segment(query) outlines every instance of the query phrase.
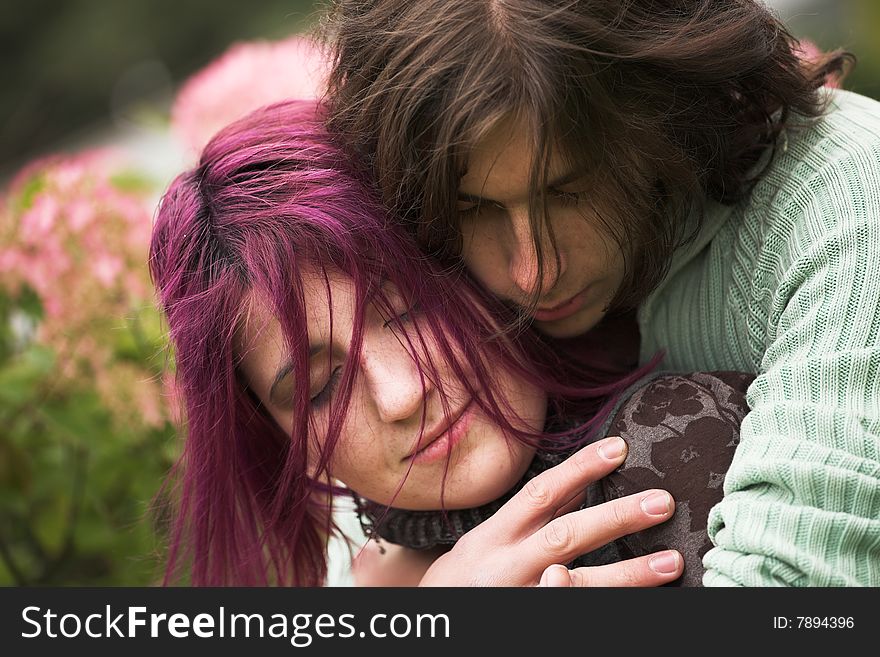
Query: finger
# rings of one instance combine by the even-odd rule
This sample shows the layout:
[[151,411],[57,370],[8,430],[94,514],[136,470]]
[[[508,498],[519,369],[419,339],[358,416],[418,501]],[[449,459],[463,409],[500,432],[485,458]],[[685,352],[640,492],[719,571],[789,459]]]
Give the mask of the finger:
[[530,535],[553,518],[559,509],[567,504],[589,484],[610,473],[624,461],[626,454],[626,443],[620,437],[612,437],[586,446],[558,465],[533,478],[483,525],[490,525],[494,531],[507,535],[510,540],[520,540]]
[[584,489],[559,508],[554,514],[554,518],[578,510],[583,504],[586,499],[587,495],[586,489]]
[[568,584],[565,583],[560,575],[556,574],[554,579],[548,578],[546,586],[591,587],[645,587],[658,586],[673,581],[682,575],[684,568],[684,560],[676,550],[668,550],[608,565],[576,568],[568,571]]
[[538,585],[540,587],[552,587],[559,588],[572,586],[572,581],[569,570],[566,566],[559,564],[554,564],[545,569]]
[[668,520],[674,514],[674,500],[665,490],[652,489],[564,515],[554,519],[524,540],[520,546],[519,557],[536,568],[543,568],[546,563],[566,563],[613,540]]

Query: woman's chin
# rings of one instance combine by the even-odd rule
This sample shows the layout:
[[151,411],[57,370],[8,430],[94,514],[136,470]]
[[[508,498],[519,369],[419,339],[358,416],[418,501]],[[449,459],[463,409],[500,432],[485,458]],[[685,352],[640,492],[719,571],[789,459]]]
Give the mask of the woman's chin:
[[449,481],[444,496],[445,508],[452,509],[475,508],[497,500],[514,488],[521,480],[534,456],[534,450],[521,444],[514,458],[507,460],[500,458],[471,471],[464,481]]

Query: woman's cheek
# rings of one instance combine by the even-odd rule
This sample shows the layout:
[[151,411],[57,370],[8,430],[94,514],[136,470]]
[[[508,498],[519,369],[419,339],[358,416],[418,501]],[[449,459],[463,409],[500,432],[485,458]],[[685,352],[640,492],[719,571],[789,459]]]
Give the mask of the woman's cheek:
[[[328,422],[323,418],[316,418],[314,415],[309,419],[306,456],[307,454],[307,471],[310,477],[314,477],[323,451],[327,442]],[[328,462],[328,475],[332,477],[336,476],[332,455]]]

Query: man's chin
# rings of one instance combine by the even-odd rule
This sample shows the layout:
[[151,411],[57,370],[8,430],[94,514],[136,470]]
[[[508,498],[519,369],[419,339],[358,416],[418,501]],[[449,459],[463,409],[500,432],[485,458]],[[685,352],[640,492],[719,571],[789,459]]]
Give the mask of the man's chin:
[[585,308],[570,316],[562,319],[551,321],[543,321],[534,320],[533,325],[539,332],[549,337],[558,339],[573,338],[584,334],[594,327],[602,318],[604,314],[592,308]]

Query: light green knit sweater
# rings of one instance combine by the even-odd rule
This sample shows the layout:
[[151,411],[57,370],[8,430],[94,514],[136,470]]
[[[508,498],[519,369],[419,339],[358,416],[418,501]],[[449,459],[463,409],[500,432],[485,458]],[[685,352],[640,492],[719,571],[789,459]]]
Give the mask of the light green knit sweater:
[[723,501],[710,512],[709,534],[716,546],[705,555],[704,585],[880,586],[880,103],[850,93],[834,92],[829,114],[804,132],[789,131],[768,173],[747,200],[733,207],[710,206],[706,224],[698,240],[675,257],[670,274],[639,311],[643,362],[659,349],[666,349],[665,370],[740,370],[758,374],[747,395],[751,410],[742,424],[741,441],[725,480]]

